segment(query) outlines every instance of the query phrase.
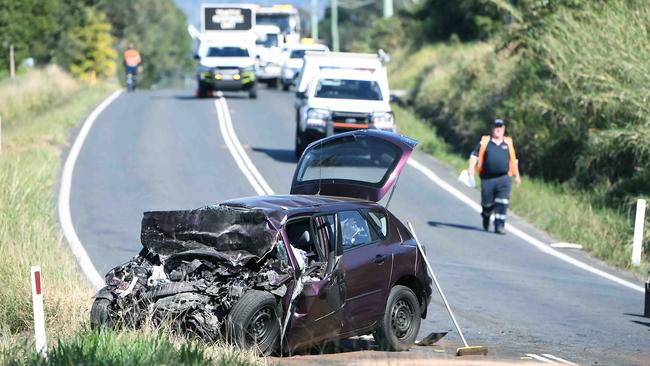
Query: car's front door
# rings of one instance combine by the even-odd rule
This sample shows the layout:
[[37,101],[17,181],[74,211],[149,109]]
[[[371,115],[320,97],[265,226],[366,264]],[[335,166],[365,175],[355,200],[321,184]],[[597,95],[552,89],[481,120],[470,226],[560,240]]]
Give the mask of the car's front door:
[[332,214],[312,217],[312,227],[316,237],[313,242],[320,258],[327,260],[321,272],[302,276],[306,280],[295,309],[292,315],[292,325],[288,337],[289,347],[294,348],[309,344],[313,344],[323,340],[335,337],[340,334],[343,324],[343,310],[345,291],[345,280],[343,272],[343,259],[337,236],[337,217]]
[[368,326],[380,317],[384,310],[386,297],[389,290],[391,270],[393,258],[390,252],[390,248],[383,239],[384,238],[367,219],[364,211],[351,210],[338,213],[339,218],[341,238],[345,263],[345,277],[346,281],[345,298],[345,311],[344,332],[350,331]]

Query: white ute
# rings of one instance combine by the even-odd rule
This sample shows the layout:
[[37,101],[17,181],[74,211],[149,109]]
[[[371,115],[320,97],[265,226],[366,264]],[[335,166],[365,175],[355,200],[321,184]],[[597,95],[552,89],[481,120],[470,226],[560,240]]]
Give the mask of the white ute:
[[285,53],[281,71],[281,82],[283,90],[287,91],[291,86],[296,85],[297,80],[300,75],[300,72],[303,66],[303,62],[306,52],[327,52],[330,50],[327,46],[320,44],[297,44],[287,48]]
[[386,70],[379,57],[371,54],[332,53],[328,54],[307,53],[297,88],[295,105],[297,121],[295,147],[296,156],[300,156],[309,143],[333,134],[360,129],[375,129],[396,132],[395,118],[390,105],[390,95]]

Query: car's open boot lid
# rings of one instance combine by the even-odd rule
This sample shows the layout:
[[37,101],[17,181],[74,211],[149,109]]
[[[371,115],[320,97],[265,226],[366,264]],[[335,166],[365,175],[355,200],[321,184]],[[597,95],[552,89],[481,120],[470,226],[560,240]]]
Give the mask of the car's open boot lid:
[[393,133],[374,130],[359,130],[340,134],[312,143],[305,151],[298,164],[292,181],[291,194],[324,195],[355,198],[377,202],[383,198],[396,181],[401,171],[405,165],[412,151],[418,142],[410,138]]

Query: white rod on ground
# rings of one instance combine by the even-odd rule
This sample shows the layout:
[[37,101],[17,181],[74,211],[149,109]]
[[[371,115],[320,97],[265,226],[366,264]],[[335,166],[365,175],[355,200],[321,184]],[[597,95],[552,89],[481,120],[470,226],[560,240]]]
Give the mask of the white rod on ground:
[[2,151],[2,118],[0,115],[0,154]]
[[455,327],[458,332],[465,347],[469,347],[467,342],[457,322],[449,304],[435,275],[423,249],[416,235],[412,225],[410,222],[407,222],[409,228],[415,240],[420,253],[435,284],[437,289],[440,294],[442,298]]
[[643,199],[637,199],[634,235],[633,239],[632,260],[632,265],[639,266],[641,262],[642,247],[644,230],[644,226],[646,206],[646,201]]
[[15,65],[14,46],[10,44],[9,49],[9,75],[10,79],[14,79],[15,77]]
[[33,266],[31,269],[32,295],[33,301],[33,315],[34,319],[35,341],[36,351],[44,357],[47,357],[47,346],[45,328],[45,323],[44,314],[42,278],[40,266]]

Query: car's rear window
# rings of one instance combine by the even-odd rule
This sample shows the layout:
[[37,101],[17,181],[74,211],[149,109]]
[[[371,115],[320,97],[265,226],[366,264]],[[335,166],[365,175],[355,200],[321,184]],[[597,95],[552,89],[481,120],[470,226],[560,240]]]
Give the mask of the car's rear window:
[[315,180],[327,180],[331,179],[359,181],[379,186],[388,176],[401,157],[401,151],[394,145],[384,140],[362,136],[350,136],[343,138],[339,138],[317,146],[309,150],[304,157],[297,178],[299,182]]
[[316,85],[315,97],[320,98],[354,99],[378,101],[383,99],[379,84],[375,81],[325,78],[319,80],[317,86]]

